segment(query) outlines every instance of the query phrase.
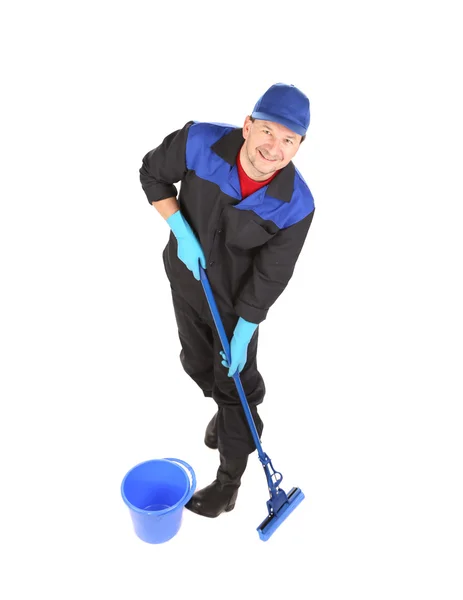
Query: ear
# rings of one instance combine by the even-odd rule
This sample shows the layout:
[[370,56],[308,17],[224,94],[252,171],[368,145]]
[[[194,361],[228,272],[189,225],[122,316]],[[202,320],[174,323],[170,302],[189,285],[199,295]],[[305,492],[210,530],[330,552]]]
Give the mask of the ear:
[[248,138],[249,134],[252,124],[252,122],[249,115],[247,116],[246,117],[243,126],[243,138],[246,140]]

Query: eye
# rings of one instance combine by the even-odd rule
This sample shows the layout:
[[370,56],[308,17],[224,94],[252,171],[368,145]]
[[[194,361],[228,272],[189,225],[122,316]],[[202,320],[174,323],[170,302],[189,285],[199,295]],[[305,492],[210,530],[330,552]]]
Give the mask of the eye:
[[263,132],[266,134],[270,134],[270,131],[268,129],[264,129]]
[[284,140],[286,141],[286,144],[293,145],[293,140],[289,139]]

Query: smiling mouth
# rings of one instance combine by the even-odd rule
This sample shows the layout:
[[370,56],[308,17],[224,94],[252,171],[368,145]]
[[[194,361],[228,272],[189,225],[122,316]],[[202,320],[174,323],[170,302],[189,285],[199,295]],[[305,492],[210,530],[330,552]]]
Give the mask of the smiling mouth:
[[277,159],[269,159],[264,156],[260,150],[258,150],[259,153],[264,160],[268,162],[276,162]]

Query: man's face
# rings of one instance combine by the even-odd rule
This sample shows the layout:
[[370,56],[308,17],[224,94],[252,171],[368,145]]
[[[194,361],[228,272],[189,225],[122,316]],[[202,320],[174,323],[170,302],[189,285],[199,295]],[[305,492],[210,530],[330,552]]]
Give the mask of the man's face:
[[260,120],[252,121],[247,115],[243,128],[243,136],[245,140],[240,155],[242,166],[249,177],[258,181],[267,179],[276,171],[286,166],[295,155],[299,148],[302,136],[275,122]]

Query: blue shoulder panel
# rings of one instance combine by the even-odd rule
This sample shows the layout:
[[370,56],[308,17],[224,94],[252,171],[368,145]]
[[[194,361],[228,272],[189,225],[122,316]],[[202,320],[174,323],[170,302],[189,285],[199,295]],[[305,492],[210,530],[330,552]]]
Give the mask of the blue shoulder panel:
[[239,203],[236,208],[244,210],[252,210],[263,219],[272,221],[281,229],[287,228],[303,219],[314,210],[314,200],[309,188],[296,169],[293,194],[290,202],[286,202],[271,196],[267,193],[268,185],[262,188]]
[[222,192],[236,199],[241,200],[239,182],[237,186],[233,186],[229,180],[232,167],[214,152],[211,148],[217,141],[237,127],[231,125],[216,123],[208,123],[194,122],[189,129],[186,150],[186,165],[188,170],[194,170],[197,176],[218,185]]

